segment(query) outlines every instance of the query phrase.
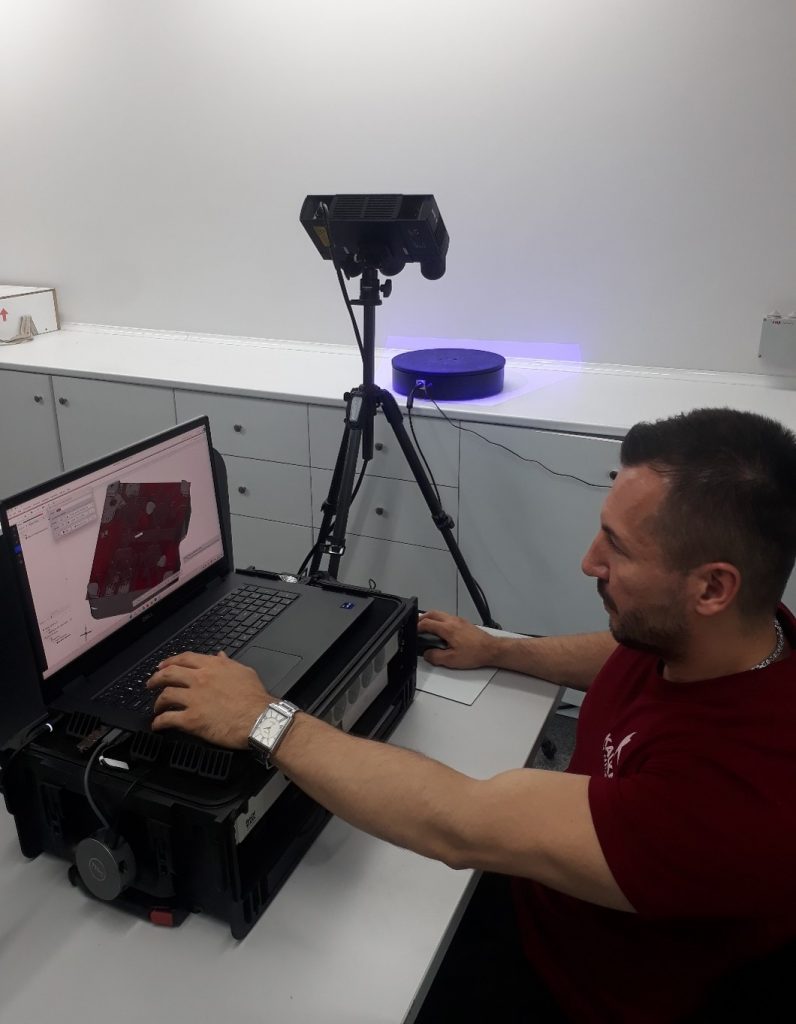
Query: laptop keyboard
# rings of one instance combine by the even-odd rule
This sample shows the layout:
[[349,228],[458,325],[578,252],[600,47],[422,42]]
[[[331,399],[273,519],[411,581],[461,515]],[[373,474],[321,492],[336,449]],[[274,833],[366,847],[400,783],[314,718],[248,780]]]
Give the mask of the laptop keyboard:
[[228,594],[122,676],[98,693],[93,700],[147,715],[151,714],[158,691],[146,690],[146,683],[163,659],[188,651],[198,653],[215,654],[221,651],[232,657],[300,595],[294,593],[245,585]]

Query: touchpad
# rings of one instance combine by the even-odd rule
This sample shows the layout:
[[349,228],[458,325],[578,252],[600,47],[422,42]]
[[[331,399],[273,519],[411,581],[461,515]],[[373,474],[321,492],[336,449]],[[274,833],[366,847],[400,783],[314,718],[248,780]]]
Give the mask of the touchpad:
[[293,679],[281,688],[278,684],[303,660],[299,657],[282,652],[260,647],[252,646],[235,659],[239,662],[255,669],[268,692],[273,696],[282,697],[292,685]]

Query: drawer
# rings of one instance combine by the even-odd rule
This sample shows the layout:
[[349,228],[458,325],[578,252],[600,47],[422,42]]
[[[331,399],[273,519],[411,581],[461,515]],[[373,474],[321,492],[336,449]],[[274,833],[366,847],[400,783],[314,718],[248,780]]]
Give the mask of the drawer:
[[[459,449],[459,431],[441,418],[414,416],[413,421],[418,440],[438,485],[458,486]],[[311,406],[309,411],[311,466],[333,470],[345,426],[345,407],[338,408]],[[370,474],[412,481],[414,477],[397,440],[383,413],[379,411],[374,422],[374,454],[368,470]],[[404,424],[410,436],[408,417],[404,414]]]
[[[342,582],[367,587],[372,579],[380,590],[406,597],[417,596],[420,608],[427,609],[433,608],[456,613],[456,589],[457,569],[449,552],[363,537],[350,535],[347,539],[345,556],[341,559],[338,576]],[[325,558],[321,568],[326,568],[327,562]]]
[[68,470],[88,463],[109,453],[137,442],[174,425],[176,421],[172,389],[104,380],[54,376],[53,381],[54,396],[64,468]]
[[223,454],[309,466],[307,407],[302,404],[226,395],[216,395],[203,392],[175,391],[177,418],[179,422],[206,414],[209,418],[214,447]]
[[224,459],[227,470],[231,513],[296,524],[308,527],[312,525],[311,510],[310,471],[308,467],[229,456]]
[[234,562],[237,568],[253,567],[278,572],[295,573],[312,547],[313,539],[311,528],[237,515],[231,515]]
[[[378,477],[366,477],[349,514],[347,533],[448,550],[433,520],[417,483]],[[312,469],[313,524],[317,530],[322,517],[321,504],[327,497],[333,473],[327,470]],[[456,520],[458,512],[458,492],[456,488],[440,487],[444,510]],[[454,538],[458,532],[454,526]]]

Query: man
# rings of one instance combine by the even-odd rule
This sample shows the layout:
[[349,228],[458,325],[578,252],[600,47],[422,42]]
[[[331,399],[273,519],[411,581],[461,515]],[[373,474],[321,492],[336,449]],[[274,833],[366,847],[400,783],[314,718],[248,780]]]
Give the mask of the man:
[[[676,1021],[695,1009],[713,982],[740,963],[777,948],[796,935],[796,654],[796,620],[779,604],[796,556],[796,437],[770,419],[730,410],[707,409],[631,429],[621,445],[621,469],[602,509],[600,528],[581,565],[594,578],[608,614],[610,633],[565,637],[496,639],[453,615],[429,611],[418,624],[446,639],[449,650],[427,652],[429,662],[450,667],[494,665],[586,689],[572,763],[565,774],[519,768],[479,782],[410,751],[351,737],[301,712],[274,754],[274,763],[320,803],[358,828],[454,866],[513,876],[521,939],[528,960],[570,1018],[579,1021]],[[252,670],[223,658],[187,654],[165,661],[149,685],[164,688],[156,703],[153,728],[178,727],[229,747],[246,747],[250,730],[271,699]]]

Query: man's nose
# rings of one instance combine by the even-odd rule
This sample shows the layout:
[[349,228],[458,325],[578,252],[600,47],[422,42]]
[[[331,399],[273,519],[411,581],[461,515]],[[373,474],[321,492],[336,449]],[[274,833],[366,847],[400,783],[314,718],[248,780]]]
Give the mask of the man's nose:
[[582,560],[581,567],[584,574],[591,577],[602,578],[607,578],[608,569],[604,559],[600,553],[599,536],[596,536],[590,546]]

